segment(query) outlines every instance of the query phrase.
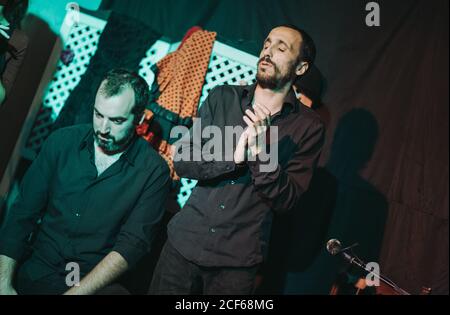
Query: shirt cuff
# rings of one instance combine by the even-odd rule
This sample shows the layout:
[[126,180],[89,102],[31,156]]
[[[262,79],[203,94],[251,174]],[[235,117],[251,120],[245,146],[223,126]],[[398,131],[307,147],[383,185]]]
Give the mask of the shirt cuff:
[[132,245],[128,243],[124,242],[119,242],[113,247],[112,251],[116,251],[117,252],[125,259],[127,263],[129,268],[133,268],[138,263],[141,258],[149,252],[150,251],[146,249],[146,246],[140,246]]
[[[267,162],[263,162],[259,159],[258,155],[254,160],[247,160],[247,164],[253,176],[258,176],[264,173],[272,173],[268,171],[266,171],[263,167],[263,166],[268,164]],[[277,168],[271,171],[273,172],[277,170],[278,166],[277,164]]]

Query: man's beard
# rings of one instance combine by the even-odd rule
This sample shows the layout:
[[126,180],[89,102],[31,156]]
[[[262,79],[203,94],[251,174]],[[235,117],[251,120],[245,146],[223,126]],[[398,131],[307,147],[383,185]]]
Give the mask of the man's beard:
[[[293,81],[296,76],[294,63],[289,66],[289,71],[284,75],[282,75],[279,69],[269,58],[263,57],[258,62],[258,69],[256,77],[257,84],[261,87],[265,89],[278,90],[285,86],[289,82]],[[263,76],[259,67],[259,64],[264,61],[271,64],[274,70],[273,74],[269,76]]]
[[[102,134],[98,131],[94,132],[94,138],[98,146],[107,154],[113,154],[121,152],[125,150],[134,138],[135,134],[133,127],[128,130],[126,135],[118,141],[112,136],[108,134]],[[109,141],[102,140],[102,138],[108,139]]]

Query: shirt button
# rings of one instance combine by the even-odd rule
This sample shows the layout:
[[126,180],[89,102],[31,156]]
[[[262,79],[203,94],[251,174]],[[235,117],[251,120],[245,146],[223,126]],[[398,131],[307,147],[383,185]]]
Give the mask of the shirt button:
[[225,209],[225,205],[221,204],[219,205],[220,209],[223,209],[221,210]]
[[217,231],[213,228],[211,228],[210,231],[211,233],[215,233]]

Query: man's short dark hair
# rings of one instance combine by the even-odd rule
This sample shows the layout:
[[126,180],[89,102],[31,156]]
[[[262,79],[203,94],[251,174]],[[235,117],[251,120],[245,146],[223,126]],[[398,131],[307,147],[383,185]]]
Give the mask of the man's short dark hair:
[[136,73],[125,69],[112,69],[104,77],[100,86],[99,91],[104,97],[112,97],[121,93],[125,88],[129,87],[133,89],[135,97],[135,104],[131,111],[135,117],[135,124],[139,121],[149,100],[149,87],[146,81]]
[[316,48],[313,40],[309,34],[304,30],[294,25],[290,24],[283,24],[276,27],[284,27],[292,29],[296,31],[301,35],[302,39],[302,43],[300,48],[299,61],[300,62],[307,62],[310,64],[314,63],[314,62],[316,55]]
[[311,64],[307,72],[303,75],[297,77],[293,84],[297,89],[298,92],[303,94],[312,100],[312,108],[316,109],[322,105],[321,101],[321,97],[323,92],[325,82],[323,76],[317,67],[313,64]]

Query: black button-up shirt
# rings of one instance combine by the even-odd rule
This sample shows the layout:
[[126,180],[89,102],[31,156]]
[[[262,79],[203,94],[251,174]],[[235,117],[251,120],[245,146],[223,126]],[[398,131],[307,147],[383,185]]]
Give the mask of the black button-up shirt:
[[159,222],[164,212],[164,204],[170,184],[169,170],[166,163],[149,145],[144,139],[137,138],[115,163],[98,176],[94,160],[94,145],[92,125],[79,125],[58,130],[51,134],[44,144],[40,153],[27,172],[22,182],[19,196],[8,214],[0,235],[0,253],[20,261],[28,251],[28,238],[35,228],[37,221],[41,220],[32,244],[32,256],[25,262],[30,278],[35,279],[54,273],[67,273],[65,269],[67,262],[75,262],[79,264],[82,276],[88,273],[111,251],[117,251],[132,266],[149,250]]
[[211,156],[203,155],[201,161],[175,161],[187,151],[193,152],[197,142],[192,139],[197,124],[201,124],[202,130],[211,126],[218,126],[223,133],[225,126],[247,126],[242,118],[246,109],[250,109],[256,86],[221,86],[213,89],[199,110],[200,120],[196,120],[192,129],[177,142],[177,153],[174,164],[178,176],[199,180],[184,208],[173,217],[168,226],[168,236],[171,243],[185,258],[203,266],[250,266],[260,263],[266,254],[270,233],[273,211],[283,212],[293,207],[307,189],[324,142],[324,126],[316,113],[298,102],[293,91],[288,94],[281,111],[272,118],[271,125],[278,127],[278,139],[269,139],[278,143],[278,163],[275,170],[268,172],[260,172],[261,160],[248,161],[244,167],[235,165],[232,157],[234,150],[223,149],[221,161],[210,160]]

